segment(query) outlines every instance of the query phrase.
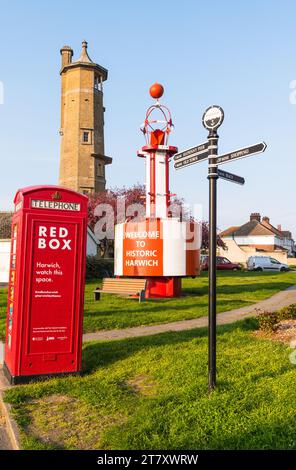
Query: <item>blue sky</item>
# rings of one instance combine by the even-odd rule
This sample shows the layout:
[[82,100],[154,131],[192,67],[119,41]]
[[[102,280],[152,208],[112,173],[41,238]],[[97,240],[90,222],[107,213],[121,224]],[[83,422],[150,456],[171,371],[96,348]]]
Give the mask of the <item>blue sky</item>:
[[[104,90],[106,155],[112,155],[114,163],[107,170],[108,187],[144,182],[144,167],[142,159],[137,159],[136,152],[145,142],[138,128],[143,121],[146,109],[151,103],[148,93],[149,86],[157,80],[165,86],[165,93],[162,102],[170,107],[175,126],[169,142],[182,150],[204,141],[207,134],[201,123],[202,114],[210,104],[220,104],[225,110],[225,120],[219,132],[221,153],[265,140],[269,146],[264,154],[220,167],[245,177],[247,183],[243,187],[219,180],[218,224],[221,229],[246,222],[251,211],[270,216],[272,222],[296,233],[295,208],[295,144],[296,104],[291,104],[289,83],[296,78],[296,41],[295,30],[296,2],[291,0],[205,1],[196,0],[149,2],[108,0],[104,1],[53,0],[46,2],[17,0],[8,3],[1,0],[1,56],[0,79],[4,87],[4,103],[0,105],[0,140],[1,176],[0,209],[9,209],[17,188],[33,184],[57,184],[59,161],[60,91],[60,48],[65,44],[72,45],[76,59],[80,53],[82,39],[88,40],[90,57],[110,71]],[[179,171],[171,170],[171,189],[188,202],[202,204],[205,220],[208,212],[208,187],[206,164],[202,163]]]

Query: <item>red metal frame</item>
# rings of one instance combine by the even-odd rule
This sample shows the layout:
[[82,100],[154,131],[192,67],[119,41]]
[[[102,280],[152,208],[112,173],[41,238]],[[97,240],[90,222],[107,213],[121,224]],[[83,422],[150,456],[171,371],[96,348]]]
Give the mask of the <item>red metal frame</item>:
[[180,297],[181,291],[182,278],[178,276],[174,277],[168,277],[165,276],[161,277],[147,277],[147,285],[146,289],[145,298],[149,299],[150,298],[169,298]]

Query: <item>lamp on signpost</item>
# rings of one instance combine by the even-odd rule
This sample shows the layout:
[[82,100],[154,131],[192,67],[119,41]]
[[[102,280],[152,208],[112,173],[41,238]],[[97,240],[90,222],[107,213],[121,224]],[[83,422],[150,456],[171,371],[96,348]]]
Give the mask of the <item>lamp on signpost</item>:
[[218,127],[222,124],[224,117],[224,113],[222,108],[218,106],[210,106],[205,112],[202,119],[204,127],[209,130],[208,139],[208,168],[209,190],[209,263],[208,267],[209,277],[209,305],[208,328],[208,384],[210,393],[216,387],[216,254],[217,232],[217,188],[218,170],[217,166],[218,146],[218,141],[219,137],[217,133]]

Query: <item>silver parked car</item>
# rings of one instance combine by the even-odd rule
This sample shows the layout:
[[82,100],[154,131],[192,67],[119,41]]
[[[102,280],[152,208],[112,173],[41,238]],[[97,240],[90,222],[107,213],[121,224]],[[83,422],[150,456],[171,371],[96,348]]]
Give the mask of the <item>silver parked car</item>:
[[265,256],[252,256],[248,258],[247,263],[247,269],[251,271],[287,271],[289,270],[289,266],[287,264],[281,263],[277,260],[271,257]]

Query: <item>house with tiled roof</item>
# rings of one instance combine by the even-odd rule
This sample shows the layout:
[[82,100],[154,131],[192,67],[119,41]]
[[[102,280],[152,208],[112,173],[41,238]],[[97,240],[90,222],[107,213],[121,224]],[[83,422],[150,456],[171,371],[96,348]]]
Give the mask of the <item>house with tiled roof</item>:
[[0,211],[0,283],[8,283],[9,273],[10,248],[11,228],[12,212],[6,212]]
[[279,225],[276,227],[271,224],[269,217],[265,216],[262,219],[260,213],[252,213],[248,222],[240,226],[231,227],[221,232],[220,236],[224,241],[226,248],[221,254],[225,255],[233,262],[245,262],[249,256],[258,255],[272,256],[282,262],[287,262],[287,258],[291,257],[295,257],[295,244],[290,231],[283,231]]

